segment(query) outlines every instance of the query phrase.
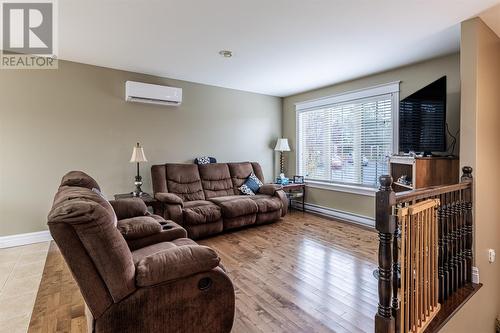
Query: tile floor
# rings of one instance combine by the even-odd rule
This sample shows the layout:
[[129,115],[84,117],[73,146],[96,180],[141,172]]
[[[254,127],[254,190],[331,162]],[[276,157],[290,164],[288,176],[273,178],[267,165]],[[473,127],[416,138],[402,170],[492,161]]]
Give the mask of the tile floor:
[[37,294],[45,263],[50,242],[43,242],[34,244],[3,249],[0,249],[0,333],[23,333],[27,332],[31,315]]

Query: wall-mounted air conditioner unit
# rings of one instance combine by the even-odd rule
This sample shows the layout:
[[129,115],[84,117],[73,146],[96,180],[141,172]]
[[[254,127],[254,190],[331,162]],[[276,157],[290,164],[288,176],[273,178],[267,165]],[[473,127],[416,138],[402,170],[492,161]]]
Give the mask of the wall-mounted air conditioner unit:
[[126,81],[125,97],[126,101],[135,102],[154,104],[178,106],[182,103],[182,89],[173,87],[150,84],[132,81]]

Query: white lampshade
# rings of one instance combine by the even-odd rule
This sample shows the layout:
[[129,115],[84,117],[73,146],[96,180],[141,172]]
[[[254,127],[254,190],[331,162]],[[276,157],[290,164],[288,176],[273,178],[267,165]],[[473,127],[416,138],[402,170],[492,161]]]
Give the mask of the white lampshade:
[[286,151],[290,151],[291,150],[288,143],[288,139],[286,138],[279,138],[277,141],[276,145],[274,149],[275,151],[279,151],[281,152]]
[[137,146],[133,148],[133,152],[130,161],[132,163],[147,162],[146,156],[145,156],[143,148],[141,147],[139,143],[137,143]]

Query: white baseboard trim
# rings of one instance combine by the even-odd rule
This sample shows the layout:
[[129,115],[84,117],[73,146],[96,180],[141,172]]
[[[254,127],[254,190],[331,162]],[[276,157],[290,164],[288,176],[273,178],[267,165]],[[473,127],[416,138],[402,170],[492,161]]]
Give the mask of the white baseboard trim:
[[479,284],[480,281],[479,276],[479,268],[473,266],[472,269],[472,282],[476,284]]
[[[326,207],[308,203],[305,203],[306,212],[309,211],[321,215],[345,221],[366,226],[373,227],[375,226],[375,222],[374,218],[369,217],[348,212],[338,210]],[[293,208],[301,210],[303,205],[299,202],[292,202]]]
[[5,248],[25,245],[53,240],[50,233],[47,229],[46,231],[34,232],[30,233],[18,234],[0,237],[0,249]]

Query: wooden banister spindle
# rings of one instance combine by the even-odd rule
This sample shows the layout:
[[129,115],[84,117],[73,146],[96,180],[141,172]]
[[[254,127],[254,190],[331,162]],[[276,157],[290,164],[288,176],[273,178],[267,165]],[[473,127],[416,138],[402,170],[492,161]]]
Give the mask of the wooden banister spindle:
[[456,199],[457,201],[456,195],[456,191],[451,192],[452,199],[451,206],[450,211],[451,209],[451,215],[452,231],[451,235],[452,241],[452,251],[451,264],[453,268],[452,283],[453,288],[451,292],[455,292],[458,288],[459,264],[457,259],[458,253],[458,239],[457,235],[458,231],[457,214]]
[[400,268],[399,259],[399,247],[400,229],[397,222],[395,224],[395,229],[393,239],[393,249],[392,247],[393,255],[392,262],[393,276],[392,280],[393,284],[392,293],[393,293],[392,300],[392,312],[394,319],[395,317],[396,332],[400,332],[399,326],[400,322],[399,317],[400,319],[400,312],[398,295],[399,281],[399,266]]
[[462,287],[467,281],[467,269],[466,246],[466,242],[467,232],[466,227],[467,205],[465,201],[465,195],[466,189],[460,191],[460,219],[461,223],[460,244],[461,242],[460,258],[462,265],[463,270],[461,275],[462,283]]
[[466,273],[466,282],[472,282],[472,262],[473,254],[472,247],[473,237],[472,239],[473,225],[472,202],[472,184],[473,180],[472,174],[473,168],[465,165],[462,169],[463,174],[461,178],[461,182],[470,182],[471,186],[464,190],[464,204],[466,209],[464,218],[465,228],[465,249]]
[[458,230],[457,236],[458,238],[458,254],[457,258],[459,265],[460,269],[459,274],[459,287],[463,286],[465,282],[464,273],[465,275],[465,269],[464,248],[464,244],[463,239],[464,235],[463,212],[462,207],[463,207],[462,203],[463,191],[458,191],[457,194],[458,197],[457,202],[457,208]]
[[378,310],[375,316],[375,333],[395,333],[395,319],[392,310],[391,300],[393,284],[393,272],[392,274],[393,262],[392,243],[393,235],[396,229],[396,220],[392,213],[392,208],[395,203],[395,194],[392,189],[392,177],[386,175],[379,178],[380,188],[376,195],[376,228],[379,233],[379,247],[378,256],[379,274],[378,289],[379,301]]
[[445,301],[448,298],[450,286],[450,271],[449,267],[450,249],[450,240],[449,236],[450,232],[449,217],[449,194],[445,193],[443,196],[443,204],[442,215],[443,233],[442,238],[444,250],[443,253],[443,286],[444,284],[443,295]]
[[444,195],[440,195],[439,199],[442,204],[439,207],[437,212],[438,224],[438,265],[439,287],[439,302],[443,304],[445,297],[446,283],[445,278],[445,267],[444,267],[446,255],[446,245],[445,236],[446,228],[445,230],[444,209],[445,203],[444,199]]

